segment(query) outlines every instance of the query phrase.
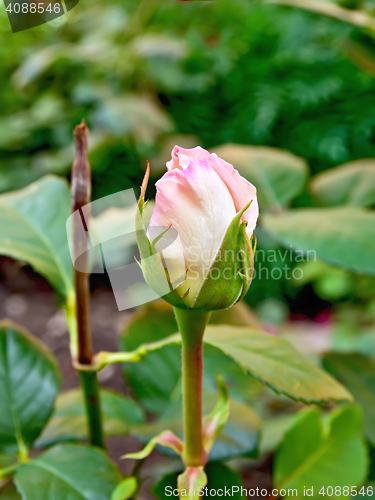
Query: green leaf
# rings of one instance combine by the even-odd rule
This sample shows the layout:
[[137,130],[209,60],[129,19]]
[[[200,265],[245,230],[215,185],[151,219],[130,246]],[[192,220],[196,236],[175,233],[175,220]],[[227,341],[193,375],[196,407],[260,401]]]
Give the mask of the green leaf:
[[244,485],[241,476],[236,472],[227,466],[219,462],[212,462],[207,464],[205,470],[207,477],[207,484],[208,492],[207,497],[213,497],[217,495],[210,495],[209,492],[211,489],[217,491],[221,489],[223,490],[223,496],[225,496],[225,487],[229,488],[231,494],[230,498],[240,499],[243,498],[241,494],[241,489]]
[[[251,328],[227,325],[215,326],[208,325],[204,337],[204,343],[216,348],[233,360],[248,374],[267,385],[277,393],[285,395],[297,401],[302,401],[306,403],[319,403],[331,401],[349,401],[353,399],[349,392],[342,385],[321,369],[309,363],[307,359],[300,354],[285,340]],[[139,362],[139,353],[147,357],[148,352],[152,355],[181,342],[180,335],[176,334],[162,340],[140,346],[135,353],[126,352],[122,358],[121,353],[115,356],[117,361],[133,357]],[[163,363],[162,359],[158,358],[162,367]],[[154,373],[160,373],[155,368]]]
[[[149,410],[156,413],[160,413],[164,411],[176,392],[180,390],[181,380],[181,346],[169,346],[149,354],[141,363],[125,363],[124,368],[127,381],[132,390],[135,397]],[[161,301],[149,304],[137,312],[121,334],[120,344],[122,351],[131,351],[146,343],[163,339],[170,335],[178,330],[172,307]],[[216,374],[219,366],[221,372],[230,388],[231,395],[249,399],[252,392],[259,389],[258,385],[250,378],[231,360],[216,349],[205,346],[205,378],[212,387],[216,387]],[[224,322],[229,324],[258,325],[256,320],[249,309],[242,302],[225,311],[216,311],[212,313],[210,323]]]
[[326,370],[342,382],[354,396],[356,401],[362,408],[364,419],[364,431],[368,439],[375,445],[375,365],[368,357],[358,354],[349,354],[327,353],[323,359],[323,364]]
[[45,425],[52,411],[54,403],[60,384],[60,376],[57,363],[52,354],[39,340],[31,336],[31,334],[11,322],[3,321],[0,325],[0,399],[2,408],[0,414],[0,451],[18,445],[21,452],[23,447],[31,445],[38,436]]
[[[257,456],[261,422],[259,417],[249,405],[232,400],[231,399],[230,404],[229,421],[215,441],[210,452],[209,457],[210,461],[222,460],[239,456]],[[169,429],[178,436],[182,437],[182,404],[180,400],[169,405],[161,417],[157,421],[134,430],[135,436],[143,442],[147,442],[155,435],[159,434],[165,429]],[[204,391],[203,405],[205,413],[212,409],[217,398],[216,394],[212,392]],[[161,448],[160,451],[169,454],[167,449]]]
[[275,451],[275,450],[283,439],[285,433],[291,425],[295,417],[295,415],[291,413],[286,414],[273,415],[263,421],[262,426],[261,440],[260,442],[259,451],[261,455],[265,455]]
[[[278,394],[283,394],[294,400],[308,403],[319,403],[331,401],[349,401],[353,399],[350,393],[342,385],[321,369],[313,365],[297,351],[285,340],[251,328],[226,325],[214,326],[209,325],[205,330],[204,343],[215,347],[231,358],[247,373],[267,385]],[[162,340],[140,346],[137,350],[130,352],[118,353],[113,356],[109,355],[106,362],[139,361],[148,354],[181,343],[180,335],[176,334]]]
[[21,493],[24,500],[82,500],[108,500],[117,484],[121,481],[122,477],[115,464],[111,462],[105,453],[97,449],[77,445],[67,444],[57,446],[48,450],[18,469],[14,478],[17,488]]
[[[61,296],[70,304],[74,301],[73,268],[67,237],[67,221],[71,214],[71,199],[68,185],[64,179],[49,174],[22,190],[0,195],[0,208],[2,215],[0,222],[0,254],[7,255],[25,262],[46,278]],[[97,244],[102,243],[106,267],[112,269],[128,263],[133,255],[132,245],[136,243],[135,239],[134,206],[127,209],[113,207],[101,213],[90,221],[90,235],[93,245],[89,252],[90,266],[103,261]],[[150,211],[146,210],[146,219],[149,219]]]
[[[173,495],[172,491],[177,490],[177,481],[178,473],[172,472],[174,473],[167,474],[156,484],[152,486],[151,491],[155,496],[161,500],[167,500]],[[169,494],[172,493],[172,495]]]
[[66,222],[70,214],[70,194],[66,181],[60,178],[48,175],[21,190],[1,195],[0,200],[0,253],[25,262],[30,265],[39,273],[48,280],[55,289],[68,301],[74,297],[72,262],[68,246],[66,231]]
[[299,194],[303,187],[307,177],[308,169],[305,160],[296,156],[289,152],[261,146],[247,146],[235,144],[227,144],[215,148],[215,153],[221,158],[232,164],[239,172],[244,177],[256,186],[258,200],[261,208],[269,210],[287,206],[294,197]]
[[135,492],[136,492],[137,488],[137,481],[135,477],[129,477],[119,483],[115,490],[113,492],[111,496],[111,500],[126,500],[132,497]]
[[284,339],[272,336],[260,331],[245,327],[227,326],[208,326],[203,341],[219,349],[236,361],[245,371],[266,384],[277,393],[284,394],[290,398],[308,403],[319,403],[332,400],[338,401],[343,400],[352,400],[351,396],[345,388],[324,371],[311,364]]
[[[58,396],[56,402],[54,414],[40,437],[36,442],[36,446],[41,447],[45,447],[60,441],[77,440],[83,440],[87,438],[87,431],[86,416],[81,389],[73,389]],[[125,396],[102,388],[100,393],[104,423],[104,431],[107,436],[116,436],[128,434],[131,428],[144,423],[145,417],[141,408],[134,402]]]
[[348,205],[363,207],[370,206],[375,203],[375,161],[372,159],[362,159],[345,164],[321,173],[311,179],[310,184],[310,188],[313,194],[322,202],[327,206]]
[[100,123],[115,136],[121,137],[132,132],[138,140],[153,143],[159,135],[171,132],[173,128],[172,120],[162,107],[158,105],[150,96],[144,94],[125,92],[120,95],[115,95],[100,101],[98,106],[91,116],[96,123]]
[[277,240],[286,246],[291,246],[296,250],[303,251],[309,260],[318,258],[347,269],[360,273],[375,275],[375,212],[357,208],[341,208],[315,209],[305,209],[291,210],[278,215],[265,215],[262,220],[265,227]]
[[361,485],[366,476],[368,457],[361,433],[361,411],[356,407],[347,407],[332,415],[328,432],[324,432],[324,427],[320,420],[320,412],[315,409],[302,412],[293,426],[286,434],[276,454],[273,472],[274,485],[278,488],[284,488],[297,489],[299,498],[303,496],[303,488],[314,488],[315,496],[322,486],[354,486]]
[[[181,375],[180,346],[169,346],[164,349],[148,355],[143,363],[128,363],[124,365],[127,382],[134,394],[148,410],[159,413],[164,409]],[[150,304],[138,312],[127,325],[121,335],[120,348],[124,351],[131,351],[137,348],[142,344],[160,340],[177,331],[177,326],[172,307],[164,302]],[[154,377],[156,372],[158,376]]]

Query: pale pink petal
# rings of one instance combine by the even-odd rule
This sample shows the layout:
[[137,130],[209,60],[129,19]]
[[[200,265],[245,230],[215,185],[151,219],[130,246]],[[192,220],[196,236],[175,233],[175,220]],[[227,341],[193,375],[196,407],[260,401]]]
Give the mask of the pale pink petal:
[[255,186],[241,176],[237,170],[230,164],[226,162],[214,153],[210,156],[215,159],[211,165],[220,176],[226,185],[232,196],[237,212],[241,211],[251,200],[251,204],[250,206],[243,215],[241,219],[248,221],[247,234],[250,236],[254,231],[259,214],[259,210]]
[[175,146],[172,151],[172,159],[166,163],[168,170],[178,169],[183,170],[187,168],[191,158],[199,159],[197,160],[203,159],[207,161],[209,160],[210,153],[199,146],[190,149],[186,149],[178,146]]
[[176,169],[181,170],[186,169],[191,158],[195,158],[201,160],[205,160],[212,169],[217,173],[224,183],[231,194],[237,214],[240,211],[251,201],[251,205],[241,218],[248,222],[247,233],[250,236],[254,231],[259,213],[258,204],[256,194],[256,189],[250,182],[243,178],[233,166],[220,158],[215,154],[211,154],[199,146],[191,149],[186,149],[175,146],[172,152],[172,160],[166,163],[169,171]]
[[198,293],[220,246],[227,229],[236,214],[236,210],[231,196],[226,186],[217,173],[205,161],[192,158],[185,169],[173,168],[168,172],[156,183],[157,191],[155,206],[150,222],[150,226],[172,227],[178,231],[178,237],[167,249],[164,241],[168,241],[168,231],[155,246],[164,248],[163,253],[172,281],[177,280],[188,270],[186,280],[179,288],[180,294],[190,289],[186,302],[191,307],[194,303]]

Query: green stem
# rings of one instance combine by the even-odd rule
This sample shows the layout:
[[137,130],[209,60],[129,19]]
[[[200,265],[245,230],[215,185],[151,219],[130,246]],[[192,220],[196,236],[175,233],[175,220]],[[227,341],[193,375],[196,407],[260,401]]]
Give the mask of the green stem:
[[183,461],[187,467],[201,466],[206,464],[207,456],[203,446],[202,413],[203,369],[203,335],[210,316],[209,312],[182,309],[178,308],[174,308],[175,314],[182,340],[182,373],[183,395],[183,414],[184,446]]
[[112,363],[137,362],[141,362],[148,353],[156,351],[165,346],[169,345],[180,344],[181,340],[179,336],[176,334],[159,341],[143,344],[133,351],[121,352],[99,352],[94,358],[94,365],[97,371],[99,371],[109,364]]
[[97,373],[92,371],[78,371],[84,396],[86,413],[88,420],[89,443],[94,446],[105,448],[105,444],[103,436],[102,419],[100,404],[100,399],[99,386],[97,378]]
[[[75,306],[77,333],[77,360],[80,365],[85,365],[85,368],[77,369],[80,378],[85,404],[86,411],[89,443],[105,449],[105,443],[103,434],[99,387],[96,370],[93,361],[93,350],[90,323],[90,292],[88,266],[87,241],[86,242],[88,232],[87,221],[89,215],[87,207],[91,199],[91,176],[87,153],[88,129],[84,121],[74,129],[74,133],[76,152],[76,156],[73,164],[71,192],[72,196],[72,213],[75,214],[73,226],[73,236],[75,255],[74,281],[75,287]],[[85,229],[86,235],[81,229],[81,225]],[[85,211],[86,218],[83,213],[83,207]]]

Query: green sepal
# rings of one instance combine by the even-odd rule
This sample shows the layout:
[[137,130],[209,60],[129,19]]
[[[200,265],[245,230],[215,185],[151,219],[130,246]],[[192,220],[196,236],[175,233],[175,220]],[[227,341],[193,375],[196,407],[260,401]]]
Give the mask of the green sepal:
[[250,207],[251,201],[235,216],[228,228],[219,249],[192,308],[206,310],[227,309],[235,304],[245,295],[252,281],[254,264],[254,256],[252,242],[252,238],[249,238],[246,233],[247,222],[241,222],[242,214]]
[[148,443],[141,451],[127,454],[121,457],[127,459],[135,459],[140,460],[145,458],[151,454],[156,445],[160,445],[171,449],[181,457],[183,453],[183,443],[171,430],[167,430],[162,432],[150,440]]
[[218,373],[216,377],[219,391],[219,399],[211,413],[204,418],[203,425],[203,444],[207,453],[209,453],[215,441],[221,433],[225,426],[228,420],[230,411],[230,407],[229,392],[226,384],[222,376]]
[[[161,254],[155,250],[154,246],[149,240],[145,230],[143,218],[143,211],[146,204],[145,199],[145,193],[147,186],[149,175],[149,164],[142,184],[140,200],[139,198],[138,207],[135,219],[136,236],[141,259],[140,265],[147,285],[157,294],[170,304],[177,307],[186,308],[183,298],[181,298],[170,279],[168,272],[164,267]],[[166,294],[166,283],[170,291]]]
[[180,500],[194,500],[198,496],[202,496],[200,493],[200,489],[205,487],[207,483],[207,477],[204,471],[204,467],[202,466],[200,467],[187,467],[183,473],[178,476],[178,484],[179,496]]
[[243,284],[244,284],[241,296],[240,296],[239,300],[243,298],[246,294],[250,286],[253,279],[254,273],[254,259],[256,248],[256,239],[254,235],[249,238],[246,233],[246,228],[245,223],[242,223],[239,238],[239,245],[242,252],[243,260],[243,267],[244,273],[240,271],[239,272],[243,279]]

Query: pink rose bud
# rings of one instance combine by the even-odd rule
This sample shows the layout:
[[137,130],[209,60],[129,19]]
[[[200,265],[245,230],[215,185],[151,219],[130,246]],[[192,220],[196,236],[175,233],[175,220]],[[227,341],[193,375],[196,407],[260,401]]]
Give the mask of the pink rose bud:
[[[186,149],[175,146],[172,152],[172,158],[167,164],[168,170],[156,184],[157,191],[155,205],[147,232],[151,255],[160,254],[160,265],[158,270],[142,266],[146,281],[156,292],[158,278],[156,276],[162,267],[168,279],[170,291],[164,298],[175,306],[208,310],[227,308],[233,305],[247,292],[252,279],[254,250],[252,242],[252,236],[259,213],[255,187],[238,173],[232,165],[200,147]],[[147,256],[142,250],[139,239],[142,260]]]

